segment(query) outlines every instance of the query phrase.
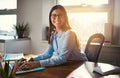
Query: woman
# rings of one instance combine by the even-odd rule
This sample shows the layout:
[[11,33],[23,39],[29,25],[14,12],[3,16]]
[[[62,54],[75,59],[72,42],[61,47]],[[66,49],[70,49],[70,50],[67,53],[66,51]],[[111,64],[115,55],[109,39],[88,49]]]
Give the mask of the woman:
[[80,53],[80,45],[76,35],[71,29],[70,24],[69,26],[67,14],[63,6],[59,5],[55,5],[51,10],[49,14],[49,20],[50,28],[49,45],[48,49],[45,52],[45,53],[38,56],[30,59],[29,62],[25,62],[22,66],[21,64],[21,68],[25,69],[30,68],[38,67],[43,66],[53,66],[62,64],[70,60],[84,60],[84,61],[88,59],[84,56],[84,55]]

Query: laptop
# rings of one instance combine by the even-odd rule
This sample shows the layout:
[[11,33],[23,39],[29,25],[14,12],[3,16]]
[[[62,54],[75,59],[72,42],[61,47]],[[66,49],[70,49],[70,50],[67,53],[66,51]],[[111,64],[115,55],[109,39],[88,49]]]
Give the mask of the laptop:
[[[16,74],[21,74],[31,72],[40,71],[46,69],[43,67],[39,67],[35,68],[26,70],[23,70],[18,68],[16,72]],[[9,66],[12,71],[14,64],[14,62],[10,62],[9,65]]]
[[115,66],[108,64],[99,64],[94,68],[93,72],[95,72],[104,76],[107,75],[111,74],[115,74],[120,73],[120,67],[119,66]]

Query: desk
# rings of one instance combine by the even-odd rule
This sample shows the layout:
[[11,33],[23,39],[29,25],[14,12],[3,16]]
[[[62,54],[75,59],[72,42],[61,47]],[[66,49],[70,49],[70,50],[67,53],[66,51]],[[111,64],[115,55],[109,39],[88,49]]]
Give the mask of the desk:
[[46,69],[41,71],[32,72],[18,75],[16,75],[16,78],[66,78],[68,75],[70,73],[75,69],[84,63],[85,62],[80,61],[77,61],[73,62],[68,62],[62,65],[50,67],[46,67]]
[[[72,78],[102,78],[101,75],[100,75],[96,73],[92,73],[93,69],[93,64],[95,63],[91,62],[88,62],[76,61],[74,62],[69,62],[65,64],[57,66],[51,67],[46,67],[46,69],[41,71],[33,72],[24,74],[16,75],[16,78],[67,78],[65,77]],[[82,68],[79,73],[79,75],[83,76],[84,74],[84,77],[68,77],[68,75],[71,75],[74,71],[73,70],[83,67],[81,66],[85,65],[88,67],[86,68]],[[117,75],[113,75],[104,77],[105,78],[120,78],[120,76],[118,73]],[[89,73],[88,71],[89,69]],[[85,72],[86,71],[88,72]]]
[[[72,72],[66,77],[69,78],[120,78],[120,69],[119,72],[113,74],[113,72],[111,75],[109,71],[109,74],[108,74],[104,76],[95,72],[92,71],[94,70],[96,66],[101,66],[100,70],[101,68],[105,69],[109,69],[108,68],[111,70],[116,67],[117,67],[117,66],[109,65],[111,64],[100,63],[96,64],[92,62],[84,62],[84,63]],[[118,68],[119,68],[120,67],[118,67]]]

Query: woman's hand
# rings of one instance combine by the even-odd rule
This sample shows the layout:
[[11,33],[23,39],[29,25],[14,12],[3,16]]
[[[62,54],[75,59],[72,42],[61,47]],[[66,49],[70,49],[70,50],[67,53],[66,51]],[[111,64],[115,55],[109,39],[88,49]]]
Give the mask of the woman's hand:
[[33,58],[31,58],[27,61],[34,61]]
[[41,66],[39,61],[27,61],[29,62],[24,62],[19,68],[23,69],[24,70],[31,69],[36,67],[40,67]]

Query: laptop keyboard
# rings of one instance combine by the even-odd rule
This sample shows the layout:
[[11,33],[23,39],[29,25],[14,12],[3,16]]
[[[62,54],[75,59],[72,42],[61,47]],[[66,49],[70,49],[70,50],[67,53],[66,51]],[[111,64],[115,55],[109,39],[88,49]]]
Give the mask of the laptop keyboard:
[[[19,74],[31,72],[43,70],[46,68],[43,67],[39,67],[31,69],[23,70],[20,68],[17,69],[16,74]],[[15,62],[10,62],[10,64],[9,64],[11,71],[13,69],[14,63]]]

